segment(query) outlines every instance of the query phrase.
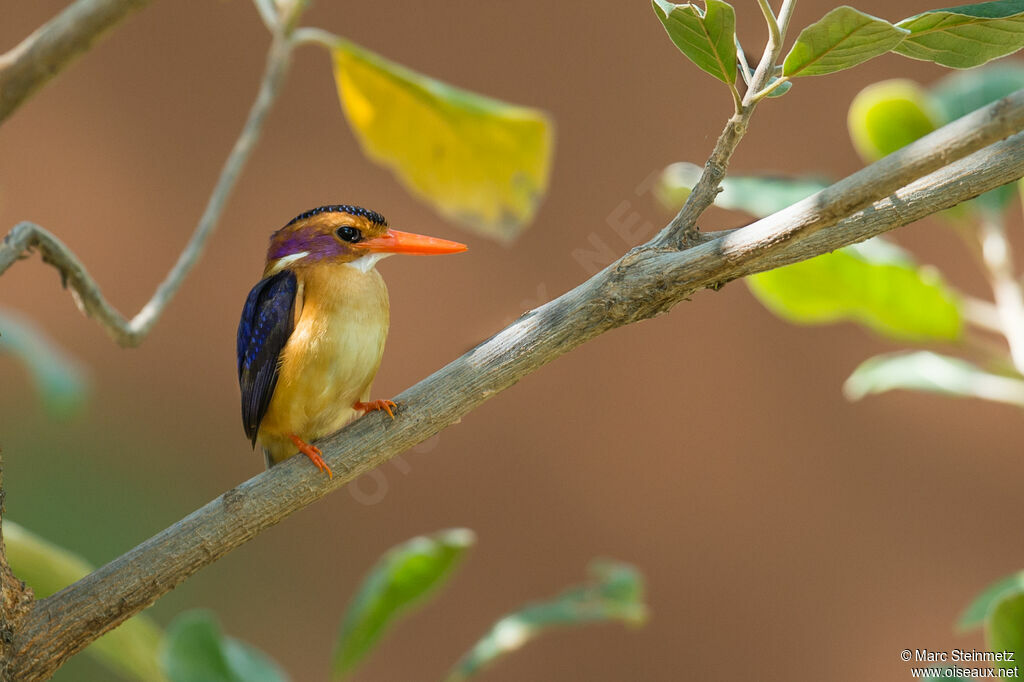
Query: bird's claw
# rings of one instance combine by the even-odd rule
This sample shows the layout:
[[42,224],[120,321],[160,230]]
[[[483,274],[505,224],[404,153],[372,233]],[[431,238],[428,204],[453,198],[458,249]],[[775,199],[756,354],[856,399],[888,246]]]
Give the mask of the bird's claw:
[[356,402],[353,407],[358,410],[362,411],[364,415],[372,411],[385,411],[394,420],[394,410],[398,407],[394,401],[386,399],[379,399],[365,402]]
[[299,452],[307,456],[314,465],[322,472],[326,472],[331,480],[333,477],[333,472],[323,459],[321,450],[317,447],[307,443],[297,436],[291,435],[289,437],[298,448]]

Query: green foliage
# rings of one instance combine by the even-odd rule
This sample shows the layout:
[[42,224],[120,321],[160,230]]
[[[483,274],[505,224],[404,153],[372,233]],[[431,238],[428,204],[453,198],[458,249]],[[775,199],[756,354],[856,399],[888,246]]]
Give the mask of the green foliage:
[[1024,47],[1024,0],[997,0],[992,2],[928,11],[903,20],[896,25],[910,31],[910,35],[895,48],[896,52],[911,58],[928,61],[952,68],[965,69],[981,65],[993,59],[1010,54]]
[[446,682],[458,682],[472,677],[504,655],[519,648],[532,639],[553,628],[583,625],[588,623],[617,621],[636,626],[643,624],[647,617],[647,608],[644,602],[644,583],[639,571],[627,564],[606,560],[596,560],[590,566],[591,581],[569,589],[553,599],[529,605],[499,620],[491,629],[470,651],[466,653],[446,678]]
[[789,321],[802,324],[820,324],[848,320],[856,321],[885,336],[896,339],[922,340],[955,340],[961,335],[962,321],[958,300],[933,269],[918,267],[906,252],[892,244],[876,238],[868,242],[770,271],[750,276],[746,280],[751,291],[769,310]]
[[853,67],[867,60],[890,51],[900,43],[910,31],[895,27],[887,21],[869,15],[848,6],[841,6],[827,13],[822,19],[807,27],[801,33],[783,63],[783,75],[788,77],[822,75]]
[[[456,528],[414,538],[388,550],[365,578],[349,606],[340,629],[332,667],[335,679],[348,677],[395,620],[435,592],[449,578],[475,540],[471,530]],[[646,620],[643,577],[631,565],[598,559],[590,565],[591,581],[570,589],[552,600],[530,605],[502,619],[460,661],[447,679],[460,680],[470,677],[502,655],[551,628],[599,622],[619,621],[638,626]],[[224,635],[215,617],[208,611],[191,611],[181,615],[168,627],[158,658],[165,677],[139,677],[172,682],[284,682],[288,679],[278,666],[259,650]]]
[[858,400],[867,395],[902,389],[934,393],[957,397],[970,397],[1024,407],[1024,382],[1017,379],[989,373],[964,360],[927,351],[915,351],[876,356],[862,363],[847,380],[844,386],[844,393],[850,400]]
[[737,53],[735,39],[735,12],[731,5],[720,0],[706,0],[706,11],[693,4],[676,4],[662,0],[651,0],[655,13],[665,28],[670,38],[683,54],[701,69],[727,84],[735,83],[737,72]]
[[997,581],[984,590],[962,613],[957,622],[957,628],[963,631],[969,630],[983,625],[987,615],[994,605],[1007,596],[1018,593],[1024,593],[1024,571],[1020,571]]
[[369,653],[386,630],[395,620],[425,599],[446,581],[464,557],[466,551],[476,540],[469,529],[456,528],[414,538],[389,550],[368,574],[348,607],[339,632],[332,665],[334,678],[342,678],[350,674],[362,659]]
[[[4,519],[3,531],[8,563],[14,573],[32,588],[37,599],[49,596],[91,572],[94,568],[82,558],[34,534],[8,519]],[[137,615],[96,640],[85,649],[86,653],[110,669],[128,678],[148,682],[162,682],[166,679],[157,664],[157,652],[161,636],[160,628],[146,615]]]
[[877,160],[899,149],[939,127],[939,122],[931,96],[915,82],[903,79],[894,79],[880,82],[867,86],[856,95],[849,109],[847,122],[852,141],[860,156],[869,161]]
[[[1024,0],[996,0],[992,2],[927,11],[894,24],[849,6],[837,7],[801,31],[782,63],[781,78],[773,74],[762,92],[755,93],[753,100],[784,95],[791,87],[790,78],[828,74],[853,67],[875,57],[891,52],[953,68],[971,68],[1024,48]],[[675,4],[666,0],[652,0],[652,6],[673,43],[698,67],[729,85],[739,107],[740,99],[735,87],[737,48],[734,9],[722,0],[706,0],[704,9],[692,3]],[[769,15],[768,21],[777,32],[776,18]]]
[[[722,191],[714,199],[715,205],[725,209],[742,211],[757,217],[770,215],[819,191],[828,185],[824,181],[813,178],[800,178],[794,179],[765,176],[727,176],[721,184]],[[685,201],[699,177],[702,169],[694,164],[679,161],[666,167],[654,190],[662,205],[677,210]]]
[[189,611],[176,618],[168,628],[160,655],[161,665],[170,682],[285,682],[288,678],[275,663],[254,647],[224,635],[215,617],[208,611]]
[[0,311],[0,352],[6,352],[19,359],[27,368],[47,411],[54,417],[68,417],[81,408],[89,388],[84,373],[78,363],[48,338],[46,334],[27,319],[11,311]]
[[1008,95],[1024,87],[1024,66],[1018,61],[1007,61],[972,70],[968,72],[955,72],[937,82],[930,90],[934,102],[942,112],[944,121],[952,121],[988,104]]
[[486,236],[505,241],[512,241],[532,219],[548,184],[553,146],[552,124],[543,112],[498,101],[455,87],[416,72],[339,38],[332,49],[335,77],[342,108],[367,157],[390,168],[407,188],[432,204],[440,213]]
[[1005,596],[987,612],[985,629],[987,646],[992,652],[1013,652],[1012,661],[998,661],[996,664],[999,668],[1016,671],[1013,677],[1019,677],[1022,658],[1024,654],[1024,592],[1017,592]]
[[[965,322],[959,296],[933,269],[918,267],[906,252],[878,238],[860,245],[747,278],[751,290],[766,307],[787,320],[803,324],[817,324],[847,320],[856,321],[889,338],[921,342],[932,341],[959,342]],[[1024,66],[1005,64],[949,76],[929,91],[905,79],[872,84],[856,97],[847,116],[852,139],[864,159],[877,160],[951,120],[1024,87]],[[960,358],[921,351],[878,356],[863,363],[846,382],[844,392],[852,400],[898,388],[982,399],[1024,407],[1024,381],[1015,372],[1012,377],[993,373]],[[726,178],[718,205],[743,210],[758,217],[800,197],[800,187],[774,187],[775,179],[765,178],[760,184],[745,178]],[[1012,203],[1019,183],[1013,183],[943,213],[946,218],[962,223],[969,234],[972,220],[1001,221],[1001,213]],[[658,193],[664,202],[678,206],[685,198],[701,170],[692,165],[676,164],[667,168]],[[730,200],[734,188],[737,201]]]

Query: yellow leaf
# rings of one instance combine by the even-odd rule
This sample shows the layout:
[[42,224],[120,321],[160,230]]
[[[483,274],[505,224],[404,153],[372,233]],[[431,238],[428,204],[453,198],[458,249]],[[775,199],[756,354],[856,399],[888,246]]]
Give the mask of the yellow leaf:
[[432,204],[440,213],[487,236],[508,242],[515,238],[531,220],[548,185],[552,149],[553,127],[545,114],[538,110],[509,104],[454,87],[411,70],[340,39],[332,49],[335,75],[342,107],[367,157],[392,169],[406,187]]

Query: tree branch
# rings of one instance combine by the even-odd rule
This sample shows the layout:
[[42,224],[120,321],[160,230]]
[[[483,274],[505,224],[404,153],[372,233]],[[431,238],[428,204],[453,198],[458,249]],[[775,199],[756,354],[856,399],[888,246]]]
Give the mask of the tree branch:
[[282,33],[275,36],[268,54],[265,72],[257,95],[242,131],[224,165],[215,187],[191,238],[175,264],[151,298],[133,318],[129,321],[104,298],[99,286],[72,251],[51,233],[31,222],[22,222],[15,226],[0,245],[0,275],[17,260],[25,257],[33,248],[38,248],[44,261],[60,270],[64,286],[70,286],[75,302],[84,314],[96,320],[120,346],[136,347],[150,332],[190,271],[200,258],[207,240],[216,227],[228,199],[261,133],[267,115],[274,102],[286,75],[293,46],[289,35]]
[[1013,366],[1018,373],[1024,374],[1024,291],[1017,277],[1013,261],[1012,248],[1006,233],[1003,216],[988,210],[984,210],[975,235],[983,265],[992,290],[1002,333],[1007,341]]
[[[0,680],[13,679],[9,674],[9,663],[14,660],[13,653],[15,634],[21,630],[22,622],[30,611],[33,599],[33,591],[17,578],[10,568],[6,558],[6,550],[2,534],[0,532]],[[3,483],[3,463],[0,457],[0,524],[5,514],[5,489]]]
[[735,253],[731,257],[744,260],[751,255],[764,257],[784,243],[806,239],[822,228],[834,225],[841,219],[865,208],[921,177],[1024,129],[1024,88],[1002,99],[952,122],[811,196],[773,215],[750,224],[744,228],[744,234],[751,237],[744,247],[752,253]]
[[[801,260],[877,235],[968,199],[1024,175],[1024,134],[1017,134],[917,180],[859,212],[841,214],[857,204],[836,188],[859,191],[863,184],[892,182],[902,172],[887,158],[791,208],[743,228],[718,235],[694,248],[679,252],[652,242],[637,248],[575,289],[532,311],[436,373],[397,396],[400,411],[394,420],[371,413],[319,443],[336,476],[327,479],[296,457],[241,484],[82,580],[35,604],[15,639],[16,657],[12,668],[22,680],[43,679],[69,656],[160,597],[189,576],[282,519],[445,428],[526,375],[603,332],[661,314],[703,287],[716,287],[738,277]],[[1016,120],[1024,106],[1024,96],[1019,93],[988,109],[990,118]],[[920,150],[910,150],[907,158],[920,161]]]
[[26,100],[119,22],[135,11],[147,5],[151,0],[78,0],[27,37],[17,46],[0,57],[0,123],[4,120]]

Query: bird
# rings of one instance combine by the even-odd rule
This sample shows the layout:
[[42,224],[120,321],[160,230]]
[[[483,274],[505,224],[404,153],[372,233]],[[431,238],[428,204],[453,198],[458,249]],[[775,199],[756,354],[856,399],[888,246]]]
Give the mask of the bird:
[[391,229],[382,214],[358,206],[343,204],[321,206],[300,214],[271,235],[262,279],[250,290],[241,315],[237,335],[237,357],[243,428],[253,447],[261,445],[268,468],[302,452],[322,472],[334,477],[318,448],[310,443],[335,431],[368,412],[382,410],[393,418],[397,403],[387,399],[369,400],[371,385],[380,366],[389,325],[389,300],[386,285],[375,267],[378,261],[393,254],[439,255],[467,251],[461,243]]

